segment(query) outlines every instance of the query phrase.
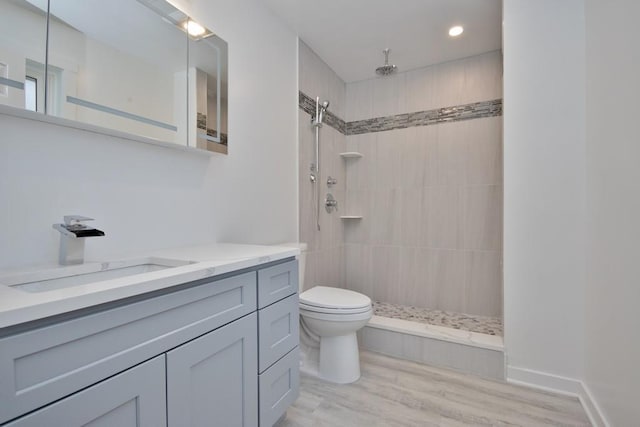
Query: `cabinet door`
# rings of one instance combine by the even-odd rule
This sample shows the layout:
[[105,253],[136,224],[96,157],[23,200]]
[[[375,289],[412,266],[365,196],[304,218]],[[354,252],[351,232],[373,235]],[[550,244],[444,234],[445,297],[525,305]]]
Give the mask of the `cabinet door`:
[[117,426],[122,427],[157,427],[166,425],[165,356],[163,355],[148,361],[77,393],[7,424],[6,426],[19,427],[63,426],[68,427],[82,426],[99,427]]
[[256,427],[257,423],[258,399],[257,362],[257,315],[253,313],[181,346],[167,353],[167,377],[168,425],[173,427],[192,426]]

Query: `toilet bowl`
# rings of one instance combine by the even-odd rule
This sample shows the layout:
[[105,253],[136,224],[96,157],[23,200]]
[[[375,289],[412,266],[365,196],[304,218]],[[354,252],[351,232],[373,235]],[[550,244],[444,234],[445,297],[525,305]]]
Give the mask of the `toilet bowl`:
[[359,379],[360,375],[359,353],[356,332],[366,325],[372,315],[371,300],[364,295],[349,290],[323,286],[316,286],[300,294],[300,317],[303,328],[311,337],[319,340],[319,357],[318,376],[326,380],[337,383],[350,383]]
[[307,247],[305,243],[288,243],[279,245],[299,248],[302,253],[298,256],[299,266],[299,294],[301,371],[332,382],[345,384],[359,380],[360,374],[359,353],[356,333],[367,324],[373,313],[370,299],[365,295],[345,289],[325,286],[316,286],[304,291],[305,264]]

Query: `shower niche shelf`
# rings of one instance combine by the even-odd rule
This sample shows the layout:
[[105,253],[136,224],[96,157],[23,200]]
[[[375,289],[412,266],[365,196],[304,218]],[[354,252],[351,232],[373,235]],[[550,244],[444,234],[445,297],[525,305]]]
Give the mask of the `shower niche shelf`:
[[346,220],[358,220],[363,218],[363,216],[357,215],[347,215],[343,216],[340,216],[341,219]]
[[351,159],[362,158],[363,156],[363,154],[358,152],[342,152],[344,153],[340,153],[340,156],[345,159]]

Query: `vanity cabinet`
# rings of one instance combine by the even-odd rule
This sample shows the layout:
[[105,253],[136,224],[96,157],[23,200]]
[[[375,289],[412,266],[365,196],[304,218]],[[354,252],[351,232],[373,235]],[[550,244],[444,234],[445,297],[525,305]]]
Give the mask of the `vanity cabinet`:
[[[298,352],[297,260],[289,260],[184,284],[166,290],[78,313],[74,313],[11,333],[6,331],[0,341],[0,425],[21,426],[65,425],[208,426],[271,426],[297,397],[299,361]],[[291,289],[269,305],[258,310],[258,294],[263,283],[269,287],[273,274],[261,275],[262,270],[275,271],[279,286]]]

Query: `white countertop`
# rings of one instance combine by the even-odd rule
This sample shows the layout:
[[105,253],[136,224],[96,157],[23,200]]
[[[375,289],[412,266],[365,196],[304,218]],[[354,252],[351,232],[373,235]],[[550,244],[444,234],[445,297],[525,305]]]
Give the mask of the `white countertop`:
[[[44,292],[31,293],[8,286],[16,275],[31,274],[36,280],[40,272],[66,268],[61,266],[47,266],[16,271],[0,271],[0,329],[19,324],[159,290],[196,280],[207,278],[274,261],[296,256],[301,252],[298,248],[290,247],[229,244],[213,244],[198,246],[154,251],[137,256],[129,256],[123,259],[147,258],[152,257],[172,259],[193,262],[187,265],[82,285]],[[107,268],[110,263],[120,261],[116,259],[106,260],[85,261],[87,268],[98,265],[102,268]]]

